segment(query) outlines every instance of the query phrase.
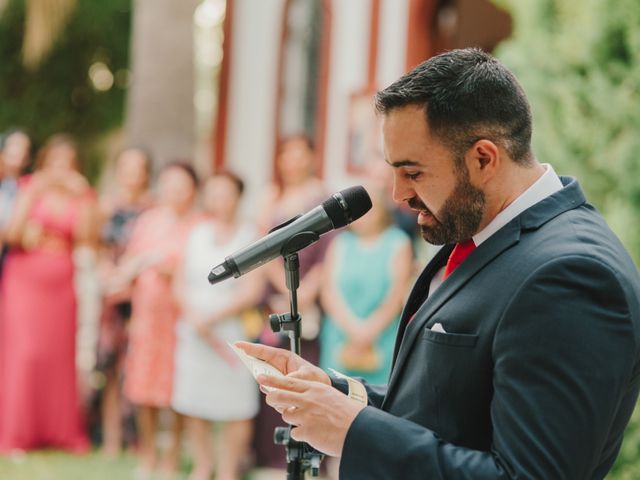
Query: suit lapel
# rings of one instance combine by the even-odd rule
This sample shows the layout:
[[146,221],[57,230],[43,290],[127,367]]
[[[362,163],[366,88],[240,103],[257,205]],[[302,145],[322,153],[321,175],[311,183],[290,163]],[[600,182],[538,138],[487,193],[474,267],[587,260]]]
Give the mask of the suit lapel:
[[415,283],[401,315],[401,319],[396,337],[393,357],[392,368],[399,350],[405,330],[412,316],[417,313],[418,309],[424,302],[429,292],[429,287],[432,280],[435,275],[445,264],[455,245],[445,245],[436,253],[424,269]]
[[[387,402],[404,367],[413,344],[429,320],[446,301],[459,290],[479,271],[504,251],[518,242],[520,235],[520,222],[516,219],[507,225],[472,252],[462,264],[424,301],[415,314],[413,321],[406,325],[400,341],[396,340],[396,349],[397,355],[393,366],[383,407]],[[423,274],[417,284],[412,295],[423,278]],[[403,323],[406,320],[403,313]],[[433,272],[428,280],[433,277]]]

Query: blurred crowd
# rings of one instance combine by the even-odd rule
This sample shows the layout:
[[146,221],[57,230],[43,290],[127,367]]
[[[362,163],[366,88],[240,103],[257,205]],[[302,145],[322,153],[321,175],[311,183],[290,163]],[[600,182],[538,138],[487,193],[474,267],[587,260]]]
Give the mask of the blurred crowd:
[[[35,153],[27,131],[13,130],[3,134],[0,146],[0,237],[2,244],[0,279],[0,455],[51,447],[81,453],[95,446],[107,457],[116,457],[125,448],[138,456],[137,474],[144,479],[156,471],[175,472],[183,455],[190,457],[190,480],[238,479],[251,467],[283,468],[286,462],[283,448],[273,443],[273,429],[283,423],[277,413],[264,405],[255,382],[227,344],[243,339],[288,348],[288,338],[269,330],[267,315],[289,311],[289,301],[282,264],[276,260],[242,277],[210,286],[206,279],[210,269],[228,255],[266,234],[274,226],[321,203],[330,193],[316,173],[313,144],[303,135],[281,139],[276,160],[275,182],[266,189],[251,222],[239,216],[244,189],[243,178],[228,170],[200,180],[189,162],[174,161],[153,172],[151,155],[141,145],[124,149],[116,157],[113,181],[97,192],[80,172],[79,148],[68,135],[54,135]],[[298,299],[303,321],[302,355],[316,364],[383,384],[390,368],[396,326],[413,271],[412,242],[416,229],[413,215],[390,205],[390,168],[371,164],[364,183],[373,201],[373,210],[346,229],[323,236],[319,242],[300,252],[301,278]],[[74,282],[78,269],[74,254],[79,248],[91,253],[91,267],[99,281],[100,314],[96,321],[95,364],[89,376],[77,373],[78,298],[83,292]]]

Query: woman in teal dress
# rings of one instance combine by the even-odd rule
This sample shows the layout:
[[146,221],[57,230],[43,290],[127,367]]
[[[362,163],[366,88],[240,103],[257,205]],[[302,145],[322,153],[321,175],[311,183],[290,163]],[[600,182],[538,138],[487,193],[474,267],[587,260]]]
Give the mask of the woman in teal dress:
[[382,192],[375,188],[367,187],[374,203],[370,212],[352,224],[350,228],[337,236],[329,247],[326,258],[321,298],[325,313],[320,339],[320,366],[325,369],[331,368],[350,376],[361,376],[371,383],[386,383],[390,369],[397,325],[411,275],[412,254],[409,237],[397,227],[390,225],[390,210],[386,204]]

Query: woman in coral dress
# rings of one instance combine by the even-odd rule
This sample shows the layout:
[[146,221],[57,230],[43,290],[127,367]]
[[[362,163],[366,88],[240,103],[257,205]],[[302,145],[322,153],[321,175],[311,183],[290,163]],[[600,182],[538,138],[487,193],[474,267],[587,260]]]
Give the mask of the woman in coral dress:
[[0,348],[2,371],[0,375],[0,452],[50,447],[67,449],[76,452],[85,451],[89,445],[84,429],[76,377],[76,297],[74,292],[72,251],[77,242],[90,241],[93,237],[94,196],[87,182],[77,171],[77,148],[67,136],[55,136],[45,145],[38,158],[39,170],[23,184],[6,232],[6,240],[11,247],[4,266],[2,315],[3,325]]
[[[172,291],[173,276],[190,228],[201,217],[192,210],[197,186],[196,174],[189,165],[181,163],[169,163],[158,178],[158,206],[143,213],[138,219],[120,266],[124,281],[134,280],[131,302],[132,306],[129,334],[129,347],[125,367],[124,394],[136,407],[139,432],[140,473],[146,476],[156,468],[155,438],[157,433],[160,410],[171,406],[175,341],[175,326],[178,315],[178,307]],[[180,417],[174,421],[172,441],[161,467],[166,473],[175,470],[179,449]]]

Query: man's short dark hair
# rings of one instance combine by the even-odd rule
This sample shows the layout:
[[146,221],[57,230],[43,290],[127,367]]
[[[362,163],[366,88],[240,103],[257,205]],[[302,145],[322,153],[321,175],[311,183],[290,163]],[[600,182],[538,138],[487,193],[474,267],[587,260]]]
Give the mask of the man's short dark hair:
[[479,49],[469,48],[454,50],[435,56],[421,64],[376,95],[375,100],[377,111],[385,115],[394,109],[410,105],[423,106],[430,130],[454,152],[458,158],[479,139],[486,138],[505,148],[512,160],[523,165],[532,161],[531,144],[532,125],[530,107],[522,88],[513,74],[495,58]]

